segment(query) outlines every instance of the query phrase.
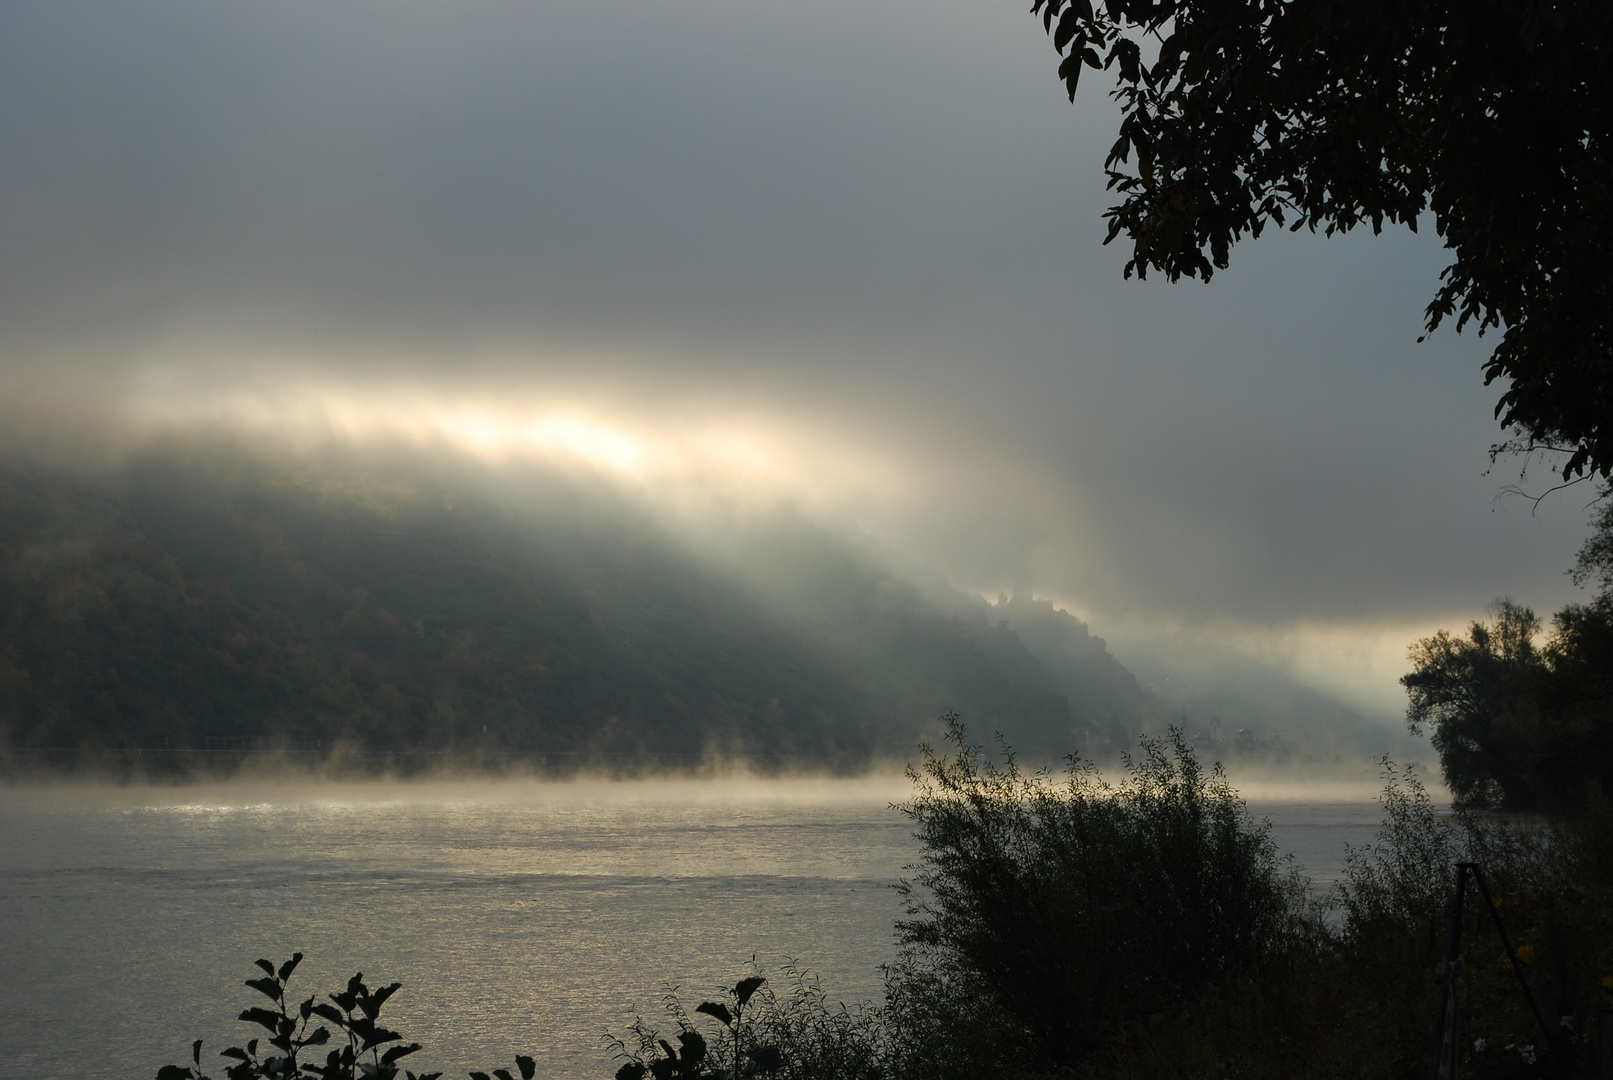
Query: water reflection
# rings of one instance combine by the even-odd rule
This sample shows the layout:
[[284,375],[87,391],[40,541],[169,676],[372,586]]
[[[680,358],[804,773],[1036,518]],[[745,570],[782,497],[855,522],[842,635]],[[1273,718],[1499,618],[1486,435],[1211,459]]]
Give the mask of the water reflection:
[[[296,983],[305,992],[332,990],[354,970],[405,986],[389,1008],[399,1030],[425,1044],[420,1065],[455,1071],[530,1051],[553,1077],[607,1077],[614,1071],[600,1032],[625,1027],[635,1008],[653,1009],[667,982],[701,994],[741,974],[753,952],[765,968],[800,959],[842,1000],[876,997],[898,907],[888,886],[917,855],[904,818],[889,806],[909,789],[893,776],[860,780],[544,784],[509,782],[280,789],[56,789],[0,793],[0,1012],[0,1041],[18,1075],[96,1080],[151,1075],[201,1035],[215,1051],[234,1039],[253,958],[308,954]],[[1378,820],[1375,805],[1257,802],[1250,808],[1273,821],[1275,838],[1325,884],[1336,877],[1344,842],[1369,840]]]

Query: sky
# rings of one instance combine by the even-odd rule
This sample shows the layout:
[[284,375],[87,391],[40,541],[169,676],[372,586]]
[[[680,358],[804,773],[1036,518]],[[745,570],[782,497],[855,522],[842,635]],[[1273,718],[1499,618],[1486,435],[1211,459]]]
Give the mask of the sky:
[[790,504],[988,598],[1019,588],[1068,607],[1117,648],[1230,646],[1374,708],[1397,710],[1406,644],[1441,625],[1456,629],[1504,594],[1546,613],[1579,595],[1564,575],[1585,533],[1587,497],[1502,498],[1518,466],[1488,467],[1498,389],[1481,384],[1489,342],[1447,329],[1416,343],[1444,258],[1433,235],[1268,235],[1239,247],[1212,283],[1123,280],[1124,244],[1104,245],[1104,160],[1118,116],[1093,76],[1073,106],[1056,77],[1058,57],[1024,3],[896,0],[777,2],[204,4],[8,3],[0,13],[0,419],[14,440],[59,445],[188,424],[358,439],[407,438],[498,461],[525,454],[572,460],[654,493],[721,490]]

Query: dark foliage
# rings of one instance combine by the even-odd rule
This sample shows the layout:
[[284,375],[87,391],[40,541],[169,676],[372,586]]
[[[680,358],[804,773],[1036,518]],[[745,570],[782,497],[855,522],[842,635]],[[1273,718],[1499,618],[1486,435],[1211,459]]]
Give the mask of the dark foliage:
[[1058,70],[1073,100],[1083,68],[1115,72],[1123,119],[1106,164],[1110,185],[1124,200],[1108,212],[1110,241],[1123,233],[1134,245],[1126,274],[1202,277],[1228,265],[1230,246],[1270,224],[1335,233],[1363,225],[1416,224],[1429,211],[1453,258],[1425,315],[1430,331],[1448,318],[1504,331],[1485,367],[1486,381],[1504,384],[1496,415],[1534,445],[1564,450],[1563,478],[1613,472],[1613,259],[1613,137],[1613,7],[1600,0],[1408,0],[1396,3],[1317,0],[1032,0],[1064,61]]
[[1493,621],[1472,623],[1465,640],[1442,631],[1415,644],[1411,651],[1413,670],[1401,679],[1409,694],[1408,725],[1415,734],[1431,727],[1432,744],[1439,753],[1446,779],[1460,806],[1531,809],[1545,779],[1542,770],[1556,756],[1543,744],[1552,727],[1544,708],[1550,672],[1545,658],[1532,641],[1541,624],[1530,610],[1502,600],[1495,605]]
[[761,975],[752,975],[723,990],[725,1001],[703,1001],[694,1011],[718,1024],[716,1036],[708,1041],[681,1006],[676,989],[669,990],[665,1003],[679,1030],[671,1038],[677,1046],[640,1020],[631,1031],[636,1045],[632,1048],[618,1039],[613,1044],[623,1063],[615,1074],[617,1080],[710,1080],[723,1077],[742,1078],[780,1074],[785,1064],[785,1053],[763,1028],[757,1013],[772,1014],[775,1027],[781,1009],[770,993],[753,1002],[768,980]]
[[1554,632],[1541,649],[1532,642],[1541,625],[1529,609],[1498,600],[1491,622],[1474,622],[1463,639],[1442,631],[1412,647],[1413,670],[1401,679],[1409,694],[1408,723],[1415,733],[1429,727],[1446,779],[1460,807],[1514,810],[1559,810],[1613,789],[1613,596],[1604,594],[1588,605],[1569,605],[1554,618]]
[[1166,743],[1144,738],[1140,757],[1127,760],[1127,781],[1112,787],[1079,761],[1072,761],[1064,780],[1022,772],[1009,753],[1003,765],[985,758],[952,716],[947,733],[953,752],[941,756],[926,750],[913,778],[918,791],[902,808],[912,820],[924,852],[913,883],[902,886],[910,918],[898,925],[908,956],[906,997],[947,1000],[949,988],[970,987],[977,1013],[1009,1028],[1008,1042],[1023,1042],[1033,1059],[1051,1067],[1077,1065],[1128,1022],[1187,1000],[1207,986],[1283,954],[1305,924],[1304,883],[1284,870],[1264,827],[1254,822],[1217,767],[1207,773],[1176,731]]
[[1569,604],[1554,616],[1552,633],[1541,648],[1534,643],[1541,627],[1531,610],[1502,599],[1496,602],[1489,622],[1472,622],[1464,639],[1440,632],[1411,646],[1412,671],[1401,679],[1409,694],[1408,723],[1414,733],[1428,727],[1458,807],[1558,811],[1613,794],[1613,506],[1605,506],[1597,515],[1594,532],[1582,547],[1572,576],[1578,584],[1597,581],[1602,590],[1587,604]]
[[1481,897],[1470,891],[1461,934],[1460,1016],[1462,1075],[1489,1078],[1596,1075],[1593,1036],[1600,1006],[1611,999],[1603,978],[1613,967],[1613,879],[1608,875],[1609,817],[1602,811],[1546,825],[1533,821],[1442,813],[1413,774],[1386,764],[1385,822],[1375,843],[1350,851],[1345,876],[1335,894],[1332,925],[1314,923],[1280,958],[1212,984],[1182,1004],[1127,1025],[1077,1069],[1078,1075],[1116,1080],[1162,1080],[1184,1077],[1271,1080],[1305,1077],[1361,1080],[1427,1076],[1439,996],[1430,974],[1444,955],[1452,923],[1452,863],[1463,858],[1481,862],[1533,993],[1552,1027],[1549,1037],[1534,1019]]
[[[385,1027],[379,1019],[383,1005],[401,988],[399,983],[372,989],[364,983],[362,974],[355,974],[341,992],[329,994],[324,1002],[312,996],[295,1005],[287,996],[288,982],[303,957],[298,953],[278,967],[263,958],[256,962],[265,976],[247,980],[246,985],[269,999],[272,1008],[252,1007],[240,1013],[239,1020],[266,1029],[269,1038],[253,1038],[243,1047],[230,1047],[218,1055],[230,1062],[223,1074],[230,1080],[440,1080],[441,1072],[415,1074],[398,1063],[421,1049],[419,1043],[404,1043],[400,1034]],[[157,1072],[157,1080],[208,1080],[201,1063],[202,1040],[192,1043],[192,1066],[168,1065]],[[522,1080],[532,1080],[536,1069],[531,1057],[517,1057],[517,1067]],[[325,1046],[331,1046],[321,1062],[303,1061],[304,1054],[316,1058]],[[499,1080],[514,1080],[509,1070],[493,1070]],[[488,1074],[472,1071],[471,1080],[490,1080]]]
[[[665,1035],[640,1017],[625,1038],[610,1041],[621,1064],[616,1080],[672,1080],[679,1077],[767,1077],[771,1080],[880,1080],[891,1075],[889,1059],[892,1045],[880,1011],[866,1006],[853,1009],[829,1001],[819,985],[797,966],[787,964],[782,973],[790,989],[778,995],[767,978],[755,973],[722,990],[722,1001],[700,1003],[692,1015],[684,1008],[678,988],[669,988],[662,1003],[675,1031]],[[709,1036],[702,1033],[696,1023],[705,1020]]]

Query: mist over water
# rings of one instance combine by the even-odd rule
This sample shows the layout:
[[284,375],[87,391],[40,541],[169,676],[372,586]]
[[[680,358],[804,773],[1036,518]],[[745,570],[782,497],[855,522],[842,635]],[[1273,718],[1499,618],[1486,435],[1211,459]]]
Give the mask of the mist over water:
[[[792,958],[811,969],[834,1000],[877,999],[899,908],[890,886],[918,854],[906,821],[890,804],[909,794],[905,779],[890,773],[849,780],[451,781],[325,785],[270,780],[173,788],[60,786],[0,789],[0,1007],[0,1040],[17,1075],[80,1080],[140,1077],[186,1055],[191,1038],[204,1037],[209,1055],[250,1035],[232,1018],[248,1004],[252,960],[308,954],[292,985],[302,994],[332,991],[357,970],[373,985],[399,980],[404,988],[388,1007],[395,1029],[425,1045],[419,1065],[455,1073],[532,1052],[547,1075],[580,1080],[615,1072],[601,1032],[624,1032],[636,1011],[653,1017],[665,985],[680,985],[695,1002],[745,974],[751,955],[768,976]],[[1272,819],[1276,841],[1326,886],[1335,879],[1345,843],[1369,840],[1379,819],[1371,802],[1336,800],[1336,789],[1311,789],[1335,802],[1251,801],[1252,813]]]

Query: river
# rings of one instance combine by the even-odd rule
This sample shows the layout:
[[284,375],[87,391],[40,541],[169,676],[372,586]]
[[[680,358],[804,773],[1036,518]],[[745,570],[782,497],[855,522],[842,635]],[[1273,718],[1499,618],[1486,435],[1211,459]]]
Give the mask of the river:
[[[509,1067],[516,1052],[535,1055],[542,1077],[606,1080],[616,1068],[602,1035],[625,1030],[636,1012],[654,1016],[666,985],[684,986],[691,1005],[748,973],[751,957],[776,983],[787,960],[805,964],[835,1000],[877,999],[899,903],[889,887],[918,854],[905,818],[889,805],[910,793],[901,777],[853,780],[365,783],[338,788],[265,781],[181,788],[22,787],[0,790],[0,1031],[5,1074],[44,1080],[149,1080],[160,1065],[186,1060],[192,1038],[206,1039],[205,1064],[218,1076],[216,1052],[251,1035],[234,1017],[257,996],[242,985],[260,955],[277,962],[300,950],[308,956],[291,984],[303,996],[335,990],[360,969],[372,985],[403,982],[385,1013],[395,1029],[426,1047],[410,1063],[460,1077],[467,1068]],[[1371,801],[1296,801],[1251,801],[1272,823],[1274,837],[1324,888],[1338,877],[1345,844],[1371,840],[1380,816]]]

